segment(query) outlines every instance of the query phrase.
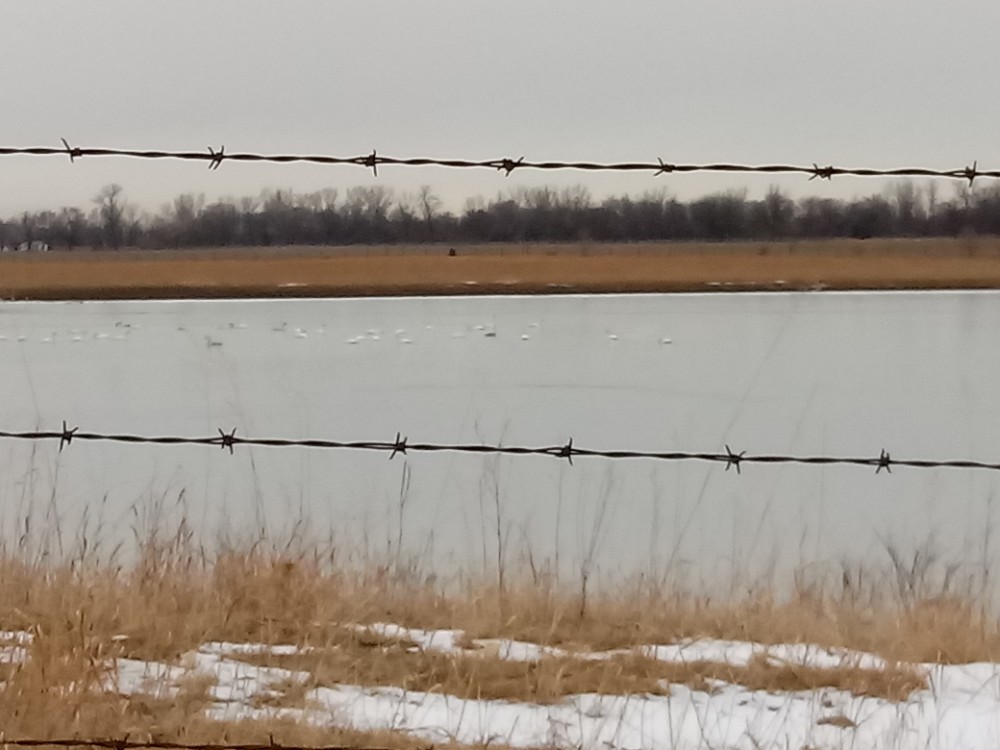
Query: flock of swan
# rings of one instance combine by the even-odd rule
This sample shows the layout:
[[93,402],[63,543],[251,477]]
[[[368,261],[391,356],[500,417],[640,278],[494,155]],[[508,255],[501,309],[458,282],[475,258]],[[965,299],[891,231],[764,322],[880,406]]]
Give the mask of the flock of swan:
[[[53,344],[64,341],[79,343],[87,341],[126,341],[132,332],[141,328],[140,324],[118,321],[111,331],[104,330],[94,331],[74,328],[67,331],[56,331],[33,336],[23,333],[0,333],[0,343],[8,342]],[[402,345],[412,345],[417,342],[418,334],[401,327],[389,332],[379,328],[370,328],[363,332],[345,339],[344,344],[356,345],[386,340]],[[488,339],[498,338],[499,334],[495,323],[472,325],[450,332],[450,338],[457,339],[477,336]],[[300,326],[289,326],[287,322],[270,327],[271,332],[289,335],[297,339],[305,339],[315,336],[325,336],[328,332],[323,325],[310,330]],[[530,322],[525,329],[511,335],[523,342],[530,342],[542,326],[539,322]],[[203,334],[203,340],[207,348],[221,348],[225,342],[216,334]],[[245,323],[230,323],[217,327],[219,331],[247,330],[249,326]],[[615,343],[620,337],[617,332],[605,331],[606,339]],[[434,326],[426,325],[422,333],[433,336]],[[661,336],[657,341],[661,344],[671,344],[673,339]],[[189,328],[177,325],[177,332],[187,333]]]

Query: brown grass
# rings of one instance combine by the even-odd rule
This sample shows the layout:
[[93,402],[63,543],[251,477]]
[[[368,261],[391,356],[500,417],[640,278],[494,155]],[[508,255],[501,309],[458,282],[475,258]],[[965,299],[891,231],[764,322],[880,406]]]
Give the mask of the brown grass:
[[[510,570],[504,591],[474,581],[456,582],[445,592],[373,564],[349,572],[333,564],[330,553],[321,549],[269,552],[265,543],[213,555],[188,547],[178,533],[164,542],[147,542],[135,565],[35,563],[10,554],[0,558],[0,629],[29,629],[35,636],[28,663],[4,668],[0,722],[9,736],[133,735],[192,741],[231,740],[245,732],[257,740],[286,732],[290,744],[340,740],[270,721],[235,728],[215,726],[196,717],[208,703],[209,682],[200,676],[183,679],[178,701],[109,695],[109,659],[127,656],[182,664],[185,654],[211,640],[297,644],[313,650],[294,656],[240,657],[248,661],[306,671],[310,679],[276,685],[276,696],[259,699],[261,707],[306,707],[310,688],[341,683],[394,686],[473,697],[552,702],[578,692],[666,694],[674,684],[710,691],[717,680],[769,692],[830,687],[899,701],[927,684],[917,662],[1000,661],[1000,627],[974,597],[945,596],[928,588],[903,601],[893,593],[891,576],[866,587],[803,582],[785,599],[764,590],[720,600],[635,581],[592,595],[583,618],[577,595],[545,580],[520,579]],[[890,662],[885,669],[862,669],[850,662],[831,670],[778,662],[761,655],[740,667],[711,662],[667,663],[644,657],[635,646],[673,642],[685,638],[739,639],[768,644],[802,642],[874,652]],[[463,629],[467,653],[449,654],[419,650],[414,642],[344,625],[393,621],[411,627]],[[504,661],[477,640],[501,637],[560,647],[569,653],[532,663]],[[602,661],[581,658],[581,651],[625,650]],[[389,746],[405,749],[418,744],[404,738]]]
[[252,248],[194,251],[62,252],[0,255],[0,298],[48,299],[445,294],[680,291],[786,289],[1000,288],[1000,239],[971,237],[962,239],[834,240],[799,242],[572,244],[456,246],[457,257],[447,257],[447,246],[319,248]]
[[907,665],[894,665],[878,670],[846,665],[829,669],[776,663],[759,654],[746,667],[706,661],[669,663],[632,652],[597,660],[568,657],[543,658],[534,663],[428,651],[389,650],[378,653],[360,653],[347,649],[332,649],[292,656],[240,657],[250,663],[310,672],[309,687],[347,684],[370,686],[400,686],[411,691],[444,693],[462,698],[556,703],[568,696],[584,693],[615,695],[669,695],[671,685],[685,685],[696,690],[710,690],[714,680],[772,692],[809,690],[827,687],[890,700],[902,700],[928,684],[920,669]]
[[729,601],[634,583],[594,596],[582,618],[576,593],[552,586],[514,580],[501,593],[492,585],[469,582],[446,594],[428,585],[415,585],[408,576],[396,577],[382,567],[346,572],[325,567],[320,556],[229,552],[210,558],[193,554],[153,565],[144,558],[133,567],[52,566],[43,570],[15,558],[0,559],[0,629],[31,629],[38,633],[36,645],[52,643],[54,651],[74,651],[98,659],[113,651],[134,658],[174,660],[208,640],[224,640],[342,647],[349,639],[357,649],[404,649],[412,644],[366,633],[346,634],[342,623],[395,622],[414,627],[462,629],[470,640],[506,637],[574,651],[611,650],[697,637],[748,640],[764,644],[809,642],[825,647],[843,647],[873,652],[893,661],[950,663],[1000,659],[1000,627],[972,598],[929,594],[901,604],[886,585],[874,583],[864,595],[830,586],[801,588],[782,600],[763,590]]
[[346,575],[322,571],[310,564],[250,555],[241,557],[243,576],[222,576],[217,568],[232,571],[237,562],[228,556],[197,570],[167,571],[153,581],[133,571],[100,571],[84,574],[66,570],[42,577],[12,561],[0,564],[0,623],[3,627],[35,629],[41,643],[54,643],[53,649],[82,651],[97,659],[113,651],[134,658],[173,660],[210,639],[312,645],[342,644],[345,636],[340,623],[391,621],[415,627],[451,627],[465,630],[469,638],[509,637],[573,651],[608,650],[694,638],[744,639],[764,644],[809,642],[826,647],[844,647],[873,652],[893,661],[958,663],[979,660],[1000,660],[1000,636],[996,622],[977,605],[958,598],[928,598],[903,606],[880,594],[863,603],[844,600],[835,593],[798,593],[785,602],[760,593],[735,601],[719,601],[687,595],[644,591],[639,586],[594,598],[583,619],[575,595],[512,585],[502,594],[487,586],[469,586],[453,596],[364,573]]

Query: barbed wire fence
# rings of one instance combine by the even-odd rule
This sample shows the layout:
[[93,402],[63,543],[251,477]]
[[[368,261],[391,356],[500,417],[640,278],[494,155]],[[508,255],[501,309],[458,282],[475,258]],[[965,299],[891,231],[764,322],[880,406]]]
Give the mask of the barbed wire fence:
[[[1000,170],[980,170],[977,160],[968,166],[951,169],[908,167],[886,169],[784,164],[753,165],[730,163],[687,164],[669,162],[658,156],[655,162],[526,161],[524,157],[478,160],[413,157],[399,158],[372,153],[352,156],[226,152],[225,145],[203,151],[180,151],[82,147],[72,145],[63,137],[61,147],[0,147],[0,156],[65,156],[74,164],[77,159],[95,157],[120,157],[153,160],[175,160],[205,162],[211,170],[218,170],[224,162],[303,163],[361,166],[378,175],[378,166],[422,167],[427,166],[461,169],[491,169],[509,175],[518,169],[635,172],[651,172],[654,177],[664,174],[703,172],[743,173],[795,173],[828,180],[836,176],[879,177],[929,177],[965,180],[971,187],[977,178],[1000,178]],[[776,455],[733,451],[727,444],[724,452],[601,450],[576,447],[571,438],[565,445],[541,447],[410,442],[398,432],[393,441],[347,441],[245,437],[219,429],[217,435],[206,437],[158,436],[82,432],[64,423],[60,431],[0,431],[0,438],[40,441],[57,440],[60,452],[73,441],[110,442],[154,445],[201,445],[222,447],[233,453],[236,446],[293,447],[387,452],[390,459],[399,454],[445,452],[518,456],[548,456],[573,461],[574,456],[614,460],[639,459],[720,463],[740,473],[743,464],[856,465],[891,472],[892,467],[1000,470],[1000,463],[958,459],[937,460],[895,459],[884,449],[875,457]]]
[[[651,172],[654,177],[664,174],[703,172],[784,174],[805,174],[811,179],[831,180],[834,176],[947,178],[968,181],[970,189],[977,178],[1000,178],[1000,170],[980,170],[977,160],[968,166],[951,169],[908,167],[887,169],[785,164],[752,165],[731,163],[690,164],[669,162],[658,156],[655,162],[526,161],[524,157],[477,160],[418,157],[399,158],[372,153],[354,156],[226,152],[225,145],[203,151],[183,151],[74,147],[63,137],[61,147],[0,147],[0,156],[64,156],[74,163],[77,159],[95,157],[120,157],[153,160],[175,160],[205,162],[210,170],[218,170],[224,162],[289,164],[302,163],[361,166],[378,175],[378,166],[422,167],[427,166],[461,169],[491,169],[509,175],[518,169],[635,172]],[[245,437],[219,429],[217,435],[205,437],[161,436],[83,432],[64,423],[60,431],[0,431],[0,438],[40,441],[58,441],[60,452],[74,441],[109,442],[156,445],[201,445],[222,447],[232,453],[237,446],[290,447],[386,452],[392,460],[397,454],[446,452],[519,456],[549,456],[573,462],[574,456],[615,460],[641,459],[719,463],[740,473],[743,464],[856,465],[890,473],[892,467],[1000,470],[1000,463],[958,459],[895,459],[884,449],[875,457],[750,454],[725,446],[725,452],[602,450],[576,447],[571,439],[564,445],[542,447],[411,442],[399,432],[393,441],[341,441],[314,439],[258,438]]]
[[890,474],[893,467],[971,469],[1000,471],[1000,463],[958,459],[951,460],[905,459],[892,458],[890,453],[883,448],[876,457],[782,455],[778,454],[750,454],[746,451],[733,451],[727,443],[724,452],[609,450],[583,448],[575,445],[572,439],[561,445],[536,447],[525,446],[413,442],[398,432],[391,441],[341,441],[317,439],[259,438],[239,436],[236,429],[226,431],[220,428],[217,435],[205,437],[155,436],[128,434],[111,434],[81,431],[64,421],[61,430],[16,432],[0,430],[0,439],[39,441],[57,441],[60,452],[75,441],[156,445],[194,445],[220,447],[232,454],[240,446],[274,448],[294,447],[333,450],[349,450],[388,453],[389,459],[414,453],[456,453],[488,455],[552,457],[567,460],[572,466],[574,458],[596,458],[610,460],[628,460],[643,459],[673,462],[705,462],[725,465],[727,472],[731,467],[739,474],[744,464],[794,464],[810,466],[846,465],[873,467],[878,474],[884,469]]
[[875,177],[914,177],[947,178],[968,181],[970,188],[977,178],[1000,178],[1000,170],[986,170],[978,168],[978,160],[967,166],[951,169],[935,169],[923,167],[906,167],[889,169],[842,167],[831,165],[821,166],[815,162],[810,165],[772,164],[755,165],[732,163],[710,163],[698,164],[669,162],[658,156],[655,161],[618,162],[566,161],[529,161],[523,156],[516,159],[507,157],[479,160],[426,157],[396,157],[381,155],[376,151],[356,156],[289,154],[267,154],[248,152],[226,152],[224,145],[216,149],[210,145],[205,151],[182,151],[85,147],[73,146],[64,138],[61,147],[0,147],[0,156],[64,156],[74,163],[78,159],[96,157],[122,157],[153,160],[175,160],[205,162],[210,170],[217,170],[226,162],[289,164],[298,163],[357,166],[372,170],[376,177],[380,166],[422,167],[430,166],[458,169],[489,169],[509,175],[517,170],[556,171],[560,170],[624,172],[649,172],[653,176],[702,172],[732,173],[793,174],[807,175],[811,179],[830,180],[836,176]]
[[[725,452],[606,450],[581,447],[570,438],[563,445],[529,446],[412,442],[398,431],[391,441],[346,441],[319,439],[257,438],[237,434],[237,429],[218,429],[218,434],[202,437],[86,432],[63,421],[60,430],[0,431],[0,439],[57,443],[60,452],[82,442],[113,443],[153,446],[199,446],[220,448],[234,455],[237,448],[297,448],[386,453],[389,459],[423,453],[447,453],[555,458],[573,464],[575,459],[646,460],[665,462],[699,462],[720,465],[738,475],[746,465],[855,466],[892,474],[892,468],[977,470],[1000,471],[1000,463],[960,459],[899,459],[883,448],[877,456],[857,456],[754,454],[725,445]],[[701,172],[747,174],[801,174],[811,180],[830,180],[837,176],[942,178],[965,181],[971,189],[976,179],[1000,179],[1000,170],[979,169],[977,160],[970,165],[951,169],[935,169],[923,167],[880,168],[785,164],[677,163],[658,157],[653,161],[613,162],[530,160],[506,157],[482,160],[423,157],[391,157],[374,151],[356,156],[227,152],[225,146],[199,151],[184,151],[79,147],[63,139],[61,147],[0,147],[0,156],[62,156],[74,164],[79,159],[105,157],[202,162],[213,172],[226,163],[312,164],[354,166],[370,169],[377,178],[379,167],[434,167],[475,170],[492,170],[508,176],[518,170],[649,173],[653,177]],[[104,750],[390,750],[382,747],[337,744],[320,746],[285,745],[271,740],[263,743],[184,743],[151,739],[143,741],[122,738],[7,738],[0,731],[0,748],[100,748]]]

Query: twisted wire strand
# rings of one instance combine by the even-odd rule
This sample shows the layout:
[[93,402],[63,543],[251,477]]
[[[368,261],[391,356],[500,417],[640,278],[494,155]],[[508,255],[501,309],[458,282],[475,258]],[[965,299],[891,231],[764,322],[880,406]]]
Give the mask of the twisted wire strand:
[[896,467],[927,469],[931,468],[970,469],[1000,471],[1000,463],[962,459],[897,459],[883,449],[878,456],[813,456],[770,454],[749,454],[745,451],[733,451],[727,444],[724,452],[605,450],[578,447],[571,438],[566,444],[550,446],[523,446],[447,443],[413,442],[398,432],[392,441],[351,441],[239,436],[234,428],[227,432],[219,428],[217,435],[202,437],[180,436],[161,436],[81,431],[76,427],[72,428],[64,421],[61,430],[35,431],[0,431],[0,439],[39,441],[58,441],[60,452],[75,441],[156,445],[195,445],[219,447],[232,453],[240,446],[275,448],[295,447],[336,450],[353,450],[388,453],[390,460],[397,455],[446,452],[483,455],[540,456],[566,459],[571,465],[574,458],[596,458],[608,460],[629,460],[642,459],[673,462],[704,462],[724,464],[726,470],[733,468],[740,474],[742,466],[748,464],[793,464],[807,466],[851,465],[875,468],[876,473]]
[[509,176],[514,170],[524,169],[550,171],[561,170],[635,172],[651,172],[653,176],[665,174],[704,172],[730,173],[797,174],[807,175],[811,179],[831,179],[835,176],[880,177],[935,177],[965,180],[971,185],[978,178],[1000,178],[1000,170],[980,170],[975,160],[971,165],[950,169],[934,169],[923,167],[906,167],[883,169],[864,167],[842,167],[831,165],[762,164],[758,165],[722,162],[697,164],[668,162],[659,157],[654,161],[612,162],[574,161],[527,161],[523,156],[517,159],[507,157],[482,160],[430,157],[396,157],[381,155],[375,150],[368,154],[348,156],[297,154],[267,154],[251,152],[226,152],[224,145],[217,150],[210,146],[205,151],[102,148],[72,146],[63,138],[63,147],[0,147],[0,156],[68,156],[72,163],[80,158],[99,157],[122,157],[152,160],[176,160],[206,162],[210,169],[217,170],[223,162],[266,163],[308,163],[330,165],[351,165],[371,169],[377,177],[379,166],[423,167],[430,166],[459,169],[491,169]]

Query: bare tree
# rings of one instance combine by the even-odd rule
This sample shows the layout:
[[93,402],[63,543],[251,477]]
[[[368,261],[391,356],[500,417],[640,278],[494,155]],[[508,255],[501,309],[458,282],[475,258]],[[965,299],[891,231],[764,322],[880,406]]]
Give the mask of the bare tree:
[[62,207],[57,218],[57,224],[60,228],[60,233],[67,246],[68,249],[73,250],[78,245],[82,244],[87,223],[85,215],[80,209],[73,207]]
[[143,223],[144,215],[136,205],[124,203],[122,213],[122,233],[125,246],[134,246],[138,245],[141,231]]
[[244,214],[256,214],[260,208],[260,201],[257,197],[251,196],[244,196],[240,198],[238,203],[240,211]]
[[345,208],[348,214],[355,216],[361,216],[373,221],[380,221],[384,220],[393,201],[393,191],[382,186],[366,187],[359,186],[348,189],[345,201]]
[[316,191],[309,193],[305,193],[296,195],[293,203],[294,207],[303,209],[306,211],[314,213],[321,211],[324,206],[324,199],[321,191]]
[[467,215],[479,212],[483,212],[487,210],[487,201],[480,195],[476,195],[465,200],[463,208],[463,213]]
[[417,214],[419,210],[419,199],[410,193],[406,192],[401,194],[396,198],[395,205],[390,214],[390,220],[402,224],[405,236],[407,229],[415,223]]
[[339,193],[336,188],[324,188],[320,191],[322,198],[322,210],[327,211],[331,211],[335,210]]
[[27,211],[23,213],[21,220],[22,232],[22,240],[30,247],[32,242],[35,238],[35,234],[36,222],[35,217],[30,215]]
[[787,236],[794,217],[794,202],[782,192],[779,186],[771,184],[761,204],[767,235],[772,240]]
[[897,231],[907,235],[914,233],[918,220],[922,218],[922,200],[919,187],[910,180],[902,180],[895,183],[891,191],[890,196],[896,211]]
[[102,240],[105,247],[109,246],[116,250],[121,247],[123,231],[123,218],[125,207],[125,202],[122,196],[123,188],[117,182],[104,187],[93,200],[97,205],[102,235]]
[[421,185],[417,196],[420,212],[427,229],[430,239],[434,238],[434,231],[433,222],[434,218],[440,209],[442,204],[441,199],[434,193],[429,185]]

